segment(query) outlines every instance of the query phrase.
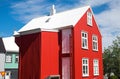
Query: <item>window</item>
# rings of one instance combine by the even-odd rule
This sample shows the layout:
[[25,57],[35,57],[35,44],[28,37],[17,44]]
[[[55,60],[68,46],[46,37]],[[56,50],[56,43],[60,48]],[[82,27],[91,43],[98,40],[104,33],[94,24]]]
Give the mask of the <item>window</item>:
[[18,63],[19,61],[19,56],[17,54],[15,58],[15,63]]
[[62,31],[62,54],[70,53],[70,44],[71,40],[70,39],[71,33],[71,29],[65,29],[63,30]]
[[87,24],[91,26],[92,26],[92,13],[91,12],[87,12]]
[[5,59],[6,63],[11,63],[12,61],[12,55],[8,54],[6,54],[6,61]]
[[94,70],[94,75],[99,75],[99,66],[98,61],[99,60],[95,59],[93,61],[93,70],[94,68],[93,72]]
[[98,39],[96,35],[93,35],[92,38],[93,44],[92,47],[93,45],[93,50],[98,51]]
[[88,59],[87,58],[83,58],[82,61],[82,72],[83,76],[89,76],[89,70],[88,63]]
[[11,76],[11,71],[6,71],[5,76]]
[[82,36],[81,34],[82,38],[82,48],[87,49],[88,49],[88,36],[87,32],[82,32]]

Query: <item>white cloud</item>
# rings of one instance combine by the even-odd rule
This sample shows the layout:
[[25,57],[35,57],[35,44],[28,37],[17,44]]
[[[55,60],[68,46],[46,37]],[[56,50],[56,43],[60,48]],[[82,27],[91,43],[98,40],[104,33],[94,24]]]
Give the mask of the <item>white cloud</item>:
[[38,0],[34,1],[30,0],[26,0],[28,1],[16,3],[12,4],[11,9],[12,7],[13,11],[11,13],[18,16],[17,19],[18,19],[24,23],[25,23],[32,19],[33,18],[40,16],[44,14],[46,13],[44,12],[48,12],[50,4],[44,4],[44,1],[42,0]]
[[96,19],[98,24],[103,27],[101,27],[101,31],[103,36],[103,47],[106,47],[112,44],[112,41],[117,37],[115,36],[120,36],[119,33],[120,35],[120,21],[119,23],[120,19],[120,15],[119,17],[120,11],[120,7],[117,6],[120,6],[120,0],[117,0],[113,1],[115,0],[111,1],[108,3],[108,5],[110,9],[104,11],[99,14],[96,15]]
[[79,2],[83,4],[81,5],[89,5],[95,7],[93,6],[98,6],[102,5],[106,3],[108,3],[113,0],[82,0]]

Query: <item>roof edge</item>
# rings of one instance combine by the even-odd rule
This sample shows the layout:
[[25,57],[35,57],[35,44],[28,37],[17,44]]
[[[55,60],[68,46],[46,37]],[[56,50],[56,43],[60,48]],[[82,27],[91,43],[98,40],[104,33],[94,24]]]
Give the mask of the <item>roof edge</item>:
[[19,50],[6,50],[6,52],[14,52],[19,53]]
[[58,32],[60,30],[56,29],[48,29],[40,28],[42,29],[38,28],[37,29],[27,30],[28,31],[19,32],[15,31],[13,35],[16,37],[18,37],[22,35],[25,35],[37,33],[42,31],[53,32]]
[[42,30],[39,28],[35,29],[33,29],[21,32],[17,31],[18,32],[15,31],[13,35],[16,37],[18,37],[22,35],[26,35],[36,33],[40,32]]
[[95,14],[94,13],[92,7],[89,6],[90,9],[94,18],[96,24],[99,32],[101,36],[102,36],[100,28],[96,20]]

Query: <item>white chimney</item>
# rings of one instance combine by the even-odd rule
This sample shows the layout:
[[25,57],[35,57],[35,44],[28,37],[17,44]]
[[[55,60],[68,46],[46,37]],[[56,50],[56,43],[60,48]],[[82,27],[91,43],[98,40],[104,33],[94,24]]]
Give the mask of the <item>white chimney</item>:
[[56,12],[55,5],[52,5],[50,15],[54,15]]

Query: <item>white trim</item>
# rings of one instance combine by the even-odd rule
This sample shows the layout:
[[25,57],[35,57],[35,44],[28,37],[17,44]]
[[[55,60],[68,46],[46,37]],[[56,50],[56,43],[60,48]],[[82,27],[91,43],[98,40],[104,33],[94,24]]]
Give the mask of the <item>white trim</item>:
[[21,35],[25,35],[37,33],[42,31],[53,32],[59,32],[59,30],[57,29],[45,29],[41,28],[43,29],[38,28],[38,29],[29,30],[21,32],[17,32],[15,31],[14,35],[15,37],[19,37]]
[[[88,32],[82,31],[81,32],[81,45],[83,49],[88,49]],[[85,44],[87,44],[84,48],[83,45],[83,39],[87,41],[87,43]],[[86,37],[83,37],[82,35],[83,33],[86,34]]]
[[[99,74],[99,60],[98,59],[94,59],[93,62],[93,72],[94,76],[98,76]],[[97,68],[97,69],[96,70],[96,68]]]
[[92,12],[88,11],[87,14],[87,23],[90,27],[91,26],[93,25],[92,18],[93,20],[92,16]]
[[[82,76],[85,77],[89,76],[89,59],[87,58],[82,58]],[[83,66],[85,66],[86,67],[87,65],[87,71],[84,72],[88,72],[84,74],[83,71]],[[83,60],[86,60],[87,62],[88,63],[84,63]]]
[[37,33],[41,31],[42,30],[38,28],[38,29],[29,30],[21,32],[19,32],[20,35],[24,35]]
[[58,30],[56,29],[41,29],[41,31],[53,32],[58,32]]
[[[96,35],[92,35],[92,47],[93,51],[98,51],[98,36]],[[97,43],[97,48],[96,46],[94,50],[93,42],[96,43]],[[96,40],[93,39],[94,37],[95,39]]]

